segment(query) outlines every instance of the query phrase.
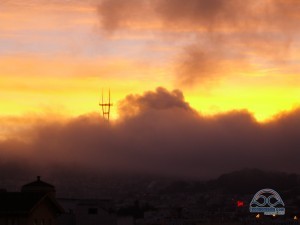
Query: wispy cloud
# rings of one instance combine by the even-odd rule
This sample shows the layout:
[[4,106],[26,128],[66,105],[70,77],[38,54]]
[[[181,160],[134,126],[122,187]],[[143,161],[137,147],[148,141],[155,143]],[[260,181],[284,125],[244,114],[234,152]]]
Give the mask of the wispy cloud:
[[[231,67],[238,67],[241,59],[255,70],[267,67],[274,67],[279,65],[283,62],[289,62],[289,48],[296,42],[295,37],[299,36],[299,27],[300,25],[297,10],[300,6],[298,1],[284,1],[280,0],[264,1],[252,1],[247,2],[239,0],[190,0],[184,1],[176,0],[134,1],[134,0],[123,2],[124,7],[119,7],[122,1],[115,0],[110,2],[105,0],[100,2],[99,13],[103,27],[111,32],[120,29],[136,29],[135,24],[160,24],[158,29],[168,32],[173,31],[174,38],[179,33],[194,33],[195,37],[194,41],[177,54],[181,55],[178,62],[183,68],[177,75],[179,83],[186,85],[196,84],[194,82],[204,82],[216,79],[233,71],[223,67],[229,60]],[[260,60],[259,64],[255,63]]]

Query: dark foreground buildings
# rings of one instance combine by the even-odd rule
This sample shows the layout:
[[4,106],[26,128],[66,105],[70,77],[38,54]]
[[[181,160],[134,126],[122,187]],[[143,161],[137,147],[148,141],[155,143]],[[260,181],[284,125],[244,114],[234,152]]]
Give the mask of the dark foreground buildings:
[[37,177],[37,180],[26,185],[22,186],[21,192],[12,192],[0,191],[0,225],[57,225],[57,216],[65,211],[63,209],[55,198],[55,187],[45,182],[41,181],[40,177]]
[[84,199],[56,198],[55,193],[55,187],[52,185],[41,180],[39,176],[36,181],[23,185],[20,192],[14,192],[0,191],[0,225],[117,225],[117,219],[116,215],[112,210],[112,203],[110,200],[102,199]]
[[[219,189],[220,185],[217,185],[218,189],[214,189],[210,187],[206,189],[198,189],[199,186],[192,186],[188,189],[181,185],[178,190],[178,183],[165,185],[158,183],[156,190],[154,185],[151,186],[141,187],[142,192],[135,189],[132,192],[133,186],[125,188],[117,183],[118,189],[112,189],[111,193],[124,193],[117,190],[130,190],[130,194],[119,195],[112,199],[57,198],[55,194],[55,187],[43,181],[38,176],[36,181],[23,185],[20,192],[12,192],[0,191],[0,225],[94,225],[221,225],[236,225],[234,224],[253,225],[263,224],[266,225],[299,225],[300,211],[300,190],[298,187],[285,191],[281,191],[285,203],[286,215],[282,216],[271,216],[257,215],[249,212],[249,204],[254,195],[242,193],[236,194],[227,192],[223,189]],[[73,196],[79,196],[74,193]],[[194,183],[186,183],[190,185]]]

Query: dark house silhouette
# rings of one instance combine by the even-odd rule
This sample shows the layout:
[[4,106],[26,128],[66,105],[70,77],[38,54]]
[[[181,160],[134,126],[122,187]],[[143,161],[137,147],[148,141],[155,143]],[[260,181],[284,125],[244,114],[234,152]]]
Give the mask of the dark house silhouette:
[[32,192],[36,193],[36,192],[40,193],[49,194],[55,197],[55,187],[52,185],[41,180],[39,175],[38,177],[37,175],[37,180],[33,182],[31,182],[22,186],[21,192]]
[[37,180],[22,186],[21,192],[8,192],[4,191],[0,192],[0,225],[57,225],[57,216],[65,211],[63,209],[59,204],[55,198],[55,188],[54,186],[43,181],[41,181],[40,177],[37,177]]

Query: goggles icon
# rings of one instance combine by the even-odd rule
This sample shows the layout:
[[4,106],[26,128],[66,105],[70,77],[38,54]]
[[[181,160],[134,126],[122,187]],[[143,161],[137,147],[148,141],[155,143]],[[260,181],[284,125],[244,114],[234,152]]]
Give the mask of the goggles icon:
[[284,215],[285,213],[284,203],[278,193],[272,189],[262,189],[255,194],[250,204],[250,208],[249,209],[251,213],[264,213],[264,215]]

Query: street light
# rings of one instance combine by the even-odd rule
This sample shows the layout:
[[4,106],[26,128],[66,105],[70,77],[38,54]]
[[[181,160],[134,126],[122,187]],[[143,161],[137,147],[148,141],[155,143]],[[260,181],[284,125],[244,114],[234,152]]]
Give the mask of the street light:
[[293,219],[295,220],[298,220],[298,217],[296,216],[295,215]]

